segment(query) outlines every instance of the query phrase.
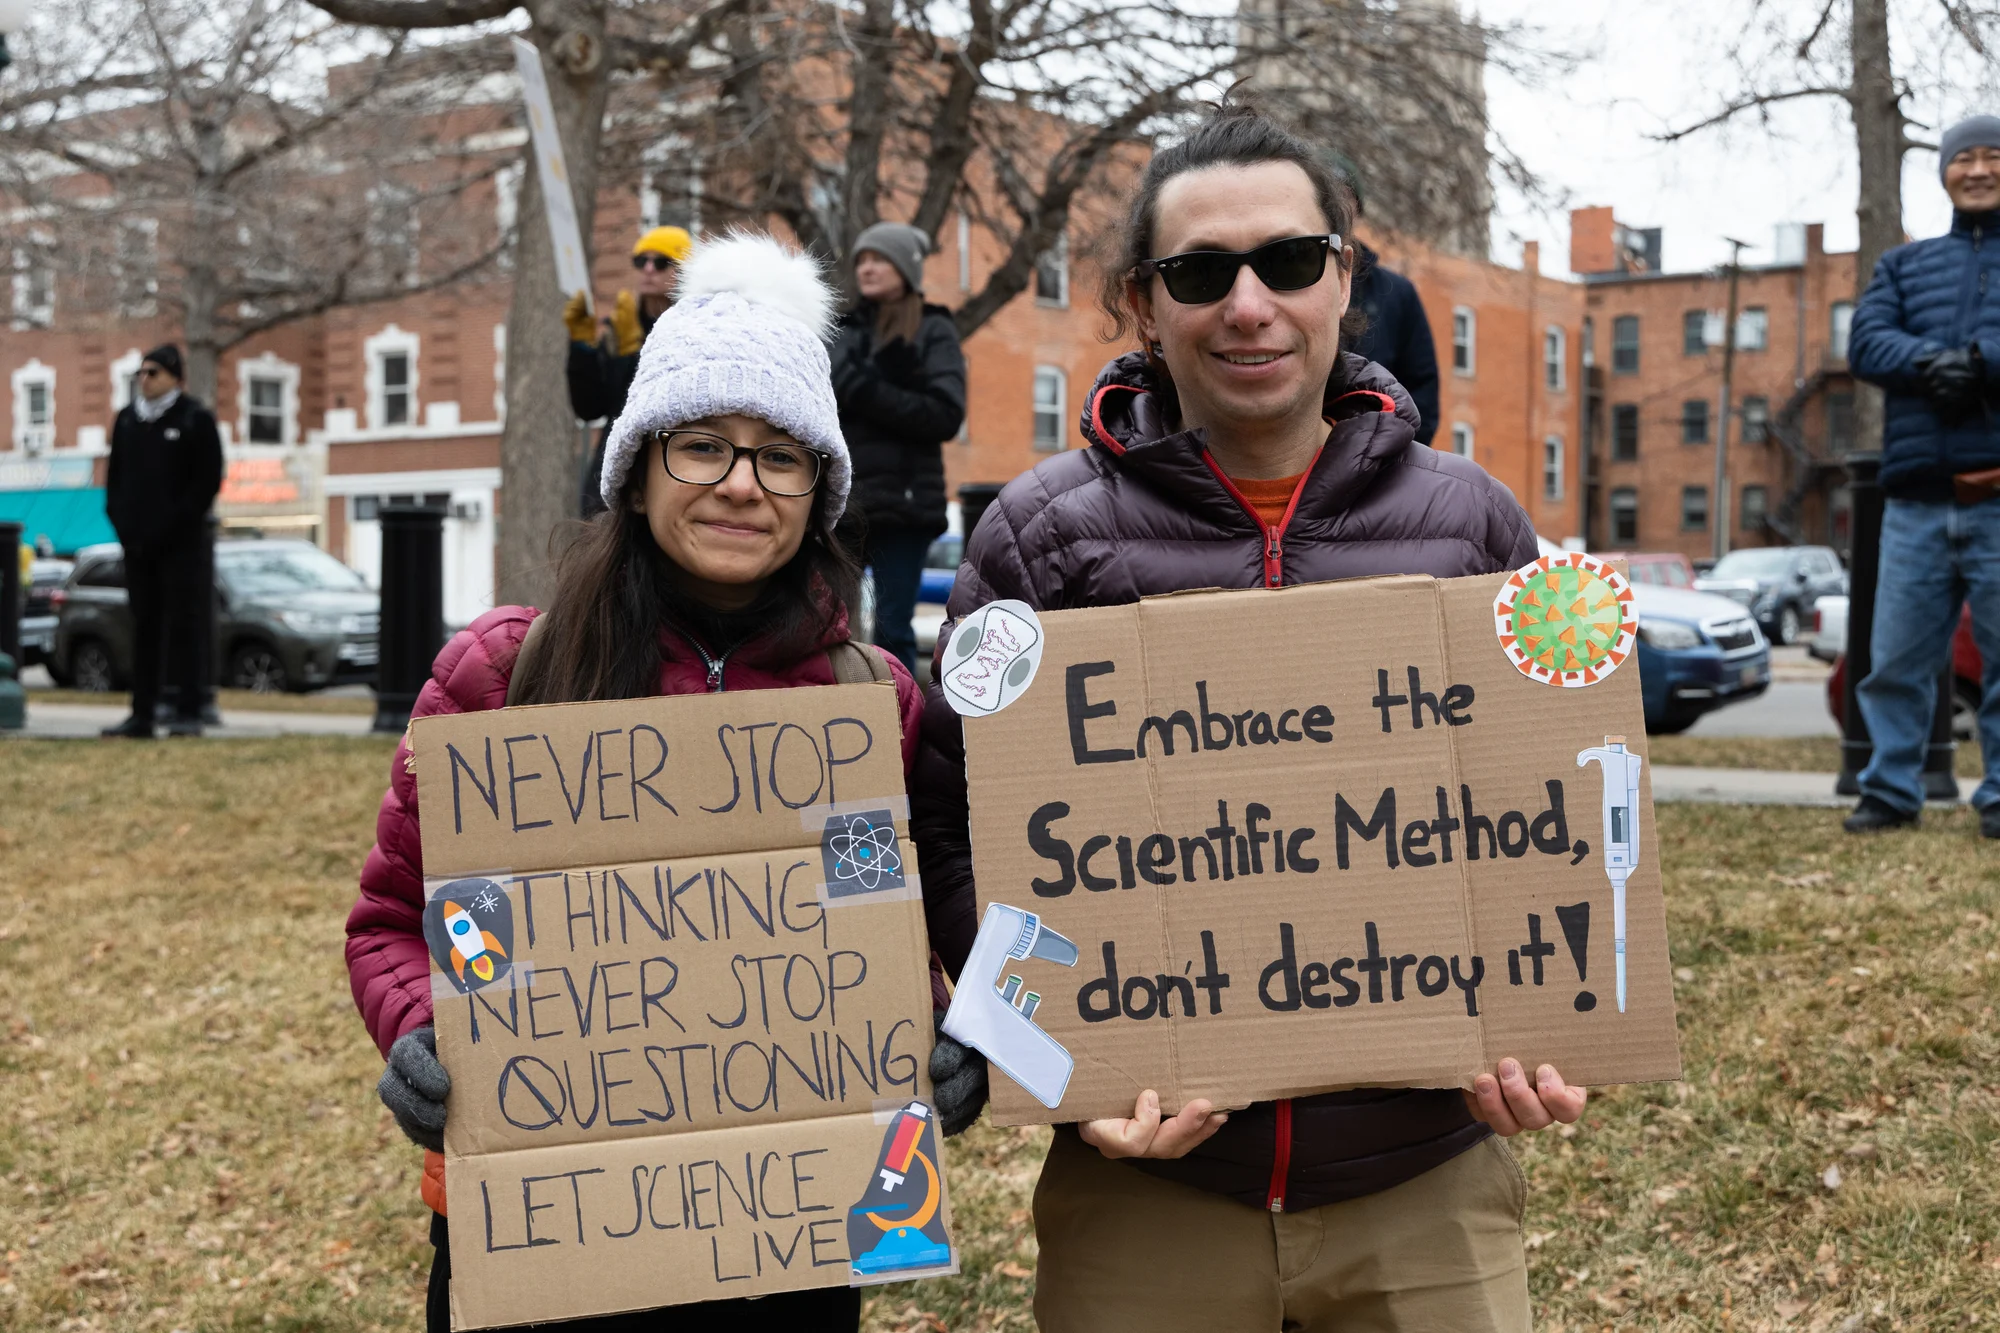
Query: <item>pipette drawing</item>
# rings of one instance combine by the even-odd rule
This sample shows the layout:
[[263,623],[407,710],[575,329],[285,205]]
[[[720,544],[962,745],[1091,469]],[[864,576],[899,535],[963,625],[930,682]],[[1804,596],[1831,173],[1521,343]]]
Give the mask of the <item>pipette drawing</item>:
[[1606,736],[1604,746],[1584,749],[1576,758],[1580,768],[1595,760],[1603,776],[1604,866],[1613,890],[1613,925],[1617,1008],[1622,1013],[1626,1011],[1627,987],[1626,944],[1626,883],[1637,863],[1640,852],[1639,810],[1641,757],[1626,750],[1623,736]]

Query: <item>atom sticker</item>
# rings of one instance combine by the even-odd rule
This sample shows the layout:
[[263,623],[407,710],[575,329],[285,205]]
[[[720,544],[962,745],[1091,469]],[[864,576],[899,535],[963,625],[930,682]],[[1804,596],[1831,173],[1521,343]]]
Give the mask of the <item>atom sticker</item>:
[[827,894],[833,897],[850,897],[903,888],[906,882],[901,851],[892,814],[887,810],[875,810],[828,817],[822,834],[821,851]]
[[1637,614],[1630,582],[1606,563],[1581,552],[1566,552],[1541,558],[1510,575],[1495,600],[1496,634],[1504,652],[1522,674],[1540,683],[1563,688],[1588,687],[1606,678],[1632,653],[1636,640]]

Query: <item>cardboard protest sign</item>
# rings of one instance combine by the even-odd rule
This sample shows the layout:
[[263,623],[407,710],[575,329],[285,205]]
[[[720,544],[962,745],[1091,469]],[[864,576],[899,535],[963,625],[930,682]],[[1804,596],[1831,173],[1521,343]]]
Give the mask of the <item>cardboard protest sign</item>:
[[419,719],[411,729],[420,799],[438,1055],[452,1076],[445,1141],[454,1327],[489,1327],[955,1270],[941,1152],[925,1066],[933,1040],[927,942],[916,860],[909,844],[896,691],[880,685],[852,685],[521,708]]
[[1225,1106],[1354,1086],[1464,1086],[1504,1056],[1555,1063],[1572,1082],[1595,1084],[1679,1077],[1675,1018],[1647,770],[1630,589],[1618,572],[1582,555],[1551,558],[1516,574],[1450,580],[1398,577],[1255,591],[1176,595],[1110,608],[985,618],[940,647],[942,682],[976,704],[999,691],[1023,653],[1039,653],[1032,684],[998,708],[963,707],[981,931],[944,1027],[1012,1077],[992,1080],[995,1120],[1012,1124],[1130,1115],[1138,1092],[1155,1087],[1169,1110],[1199,1096]]

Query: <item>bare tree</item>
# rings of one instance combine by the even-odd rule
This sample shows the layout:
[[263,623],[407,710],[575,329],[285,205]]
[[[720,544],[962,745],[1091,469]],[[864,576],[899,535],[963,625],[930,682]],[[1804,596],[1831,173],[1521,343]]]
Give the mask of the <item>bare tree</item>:
[[191,391],[212,401],[220,356],[261,332],[332,309],[458,283],[488,264],[499,250],[490,229],[446,226],[468,188],[492,172],[493,161],[455,146],[437,112],[463,99],[455,65],[420,59],[398,39],[366,49],[300,0],[69,0],[40,12],[0,106],[0,188],[13,202],[12,241],[40,253],[76,296],[82,319],[116,320],[166,311],[182,328]]
[[[1853,123],[1858,174],[1856,284],[1865,288],[1882,253],[1903,242],[1902,163],[1907,152],[1936,146],[1910,133],[1925,128],[1906,109],[1918,89],[1912,75],[1899,72],[1891,50],[1891,0],[1822,0],[1811,8],[1777,6],[1758,0],[1732,45],[1727,61],[1733,87],[1712,112],[1658,136],[1665,142],[1677,141],[1736,122],[1753,120],[1768,128],[1775,108],[1794,102],[1833,99],[1846,105]],[[1908,67],[1948,69],[1954,58],[1970,58],[1988,88],[1999,71],[2000,7],[1974,0],[1935,0],[1923,8],[1911,0],[1903,26],[1929,57]],[[1856,439],[1871,443],[1881,438],[1882,404],[1880,392],[1864,384],[1856,396]]]

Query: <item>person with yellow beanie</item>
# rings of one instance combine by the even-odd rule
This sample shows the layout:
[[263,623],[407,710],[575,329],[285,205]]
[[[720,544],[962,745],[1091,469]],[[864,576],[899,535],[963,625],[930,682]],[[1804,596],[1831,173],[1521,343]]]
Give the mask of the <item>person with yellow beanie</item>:
[[571,341],[567,375],[573,410],[580,420],[603,420],[605,424],[580,481],[580,516],[586,520],[604,508],[598,482],[606,439],[624,407],[645,338],[658,318],[672,305],[679,269],[692,250],[693,240],[686,228],[659,225],[643,233],[635,244],[631,258],[637,291],[619,290],[610,316],[600,323],[593,318],[585,292],[573,293],[564,308],[564,319]]

